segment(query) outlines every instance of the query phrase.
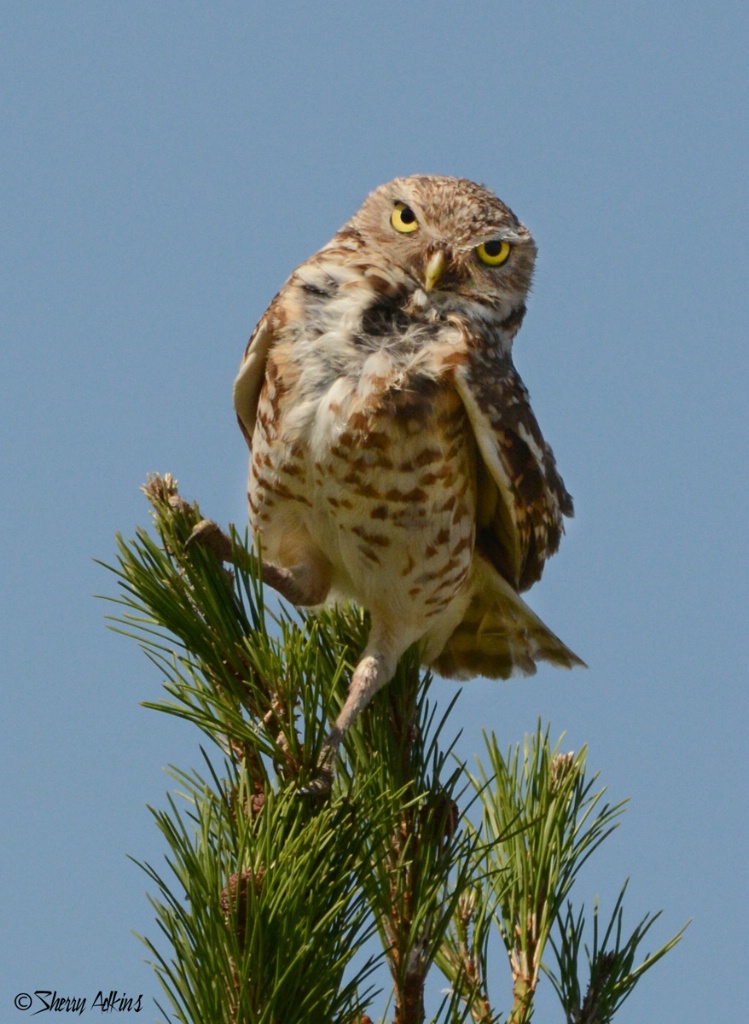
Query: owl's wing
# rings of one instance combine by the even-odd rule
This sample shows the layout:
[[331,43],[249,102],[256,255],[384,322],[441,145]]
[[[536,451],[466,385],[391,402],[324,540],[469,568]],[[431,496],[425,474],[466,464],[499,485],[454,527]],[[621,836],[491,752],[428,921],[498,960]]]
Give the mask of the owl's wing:
[[268,353],[274,338],[272,305],[258,323],[249,341],[237,376],[233,386],[233,397],[235,409],[239,423],[246,440],[250,444],[254,430],[259,398],[264,379]]
[[467,362],[456,369],[456,386],[467,412],[479,448],[478,482],[477,549],[517,591],[524,591],[540,578],[546,560],[557,550],[563,531],[563,516],[573,516],[573,502],[557,470],[553,454],[543,437],[530,405],[527,391],[509,357],[482,353],[481,358],[471,353]]

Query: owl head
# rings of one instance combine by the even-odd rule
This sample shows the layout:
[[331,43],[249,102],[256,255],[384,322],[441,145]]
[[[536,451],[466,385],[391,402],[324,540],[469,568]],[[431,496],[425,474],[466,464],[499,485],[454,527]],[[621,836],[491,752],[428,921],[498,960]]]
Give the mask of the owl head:
[[418,175],[396,179],[375,189],[350,221],[337,234],[329,245],[344,248],[407,288],[422,306],[444,312],[466,312],[501,322],[514,313],[522,314],[533,271],[537,247],[530,233],[509,208],[485,187],[465,179],[443,176]]

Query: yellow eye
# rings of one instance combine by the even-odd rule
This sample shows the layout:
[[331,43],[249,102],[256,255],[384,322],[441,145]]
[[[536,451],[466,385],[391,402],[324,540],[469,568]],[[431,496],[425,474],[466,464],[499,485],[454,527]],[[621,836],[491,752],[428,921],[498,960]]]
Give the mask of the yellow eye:
[[489,266],[499,266],[505,263],[510,255],[511,247],[507,241],[493,240],[482,244],[476,248],[476,252],[480,261]]
[[418,222],[414,213],[407,205],[401,202],[397,202],[391,215],[390,222],[394,229],[401,233],[410,233],[416,231],[419,227]]

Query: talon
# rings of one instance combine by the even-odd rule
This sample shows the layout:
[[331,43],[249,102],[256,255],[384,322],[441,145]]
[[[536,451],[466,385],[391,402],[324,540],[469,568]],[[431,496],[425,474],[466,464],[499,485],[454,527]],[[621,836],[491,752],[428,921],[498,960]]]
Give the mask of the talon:
[[193,544],[199,544],[210,551],[223,562],[232,562],[232,543],[229,537],[215,521],[203,518],[193,529],[185,544],[185,550],[189,549]]
[[304,798],[324,799],[330,796],[334,775],[332,768],[320,771],[315,779],[311,781],[309,785],[297,789],[297,795]]
[[298,795],[304,797],[311,797],[322,799],[330,795],[335,774],[335,766],[338,748],[341,738],[340,733],[335,729],[330,733],[323,746],[317,769],[317,775],[308,785],[297,790]]

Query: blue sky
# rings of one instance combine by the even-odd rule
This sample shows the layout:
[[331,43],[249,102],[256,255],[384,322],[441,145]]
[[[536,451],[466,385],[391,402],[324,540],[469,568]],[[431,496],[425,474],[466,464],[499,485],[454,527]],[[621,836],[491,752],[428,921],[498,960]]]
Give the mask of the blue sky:
[[[542,672],[532,681],[468,684],[456,710],[463,757],[481,751],[480,728],[494,728],[504,748],[543,718],[571,750],[584,744],[612,799],[632,798],[622,826],[584,873],[577,896],[610,905],[628,875],[627,922],[663,907],[654,944],[694,917],[684,942],[643,982],[618,1022],[741,1020],[747,1008],[746,570],[747,448],[747,9],[744,2],[512,3],[505,2],[219,3],[4,3],[0,14],[2,295],[0,303],[2,517],[3,845],[0,1016],[20,1021],[12,995],[42,987],[79,995],[114,988],[151,997],[159,990],[129,929],[155,935],[144,877],[124,855],[158,862],[164,850],[144,804],[164,805],[164,764],[196,765],[197,738],[187,727],[139,707],[159,694],[160,678],[134,645],[106,631],[96,593],[113,592],[113,581],[92,559],[112,560],[116,530],[128,535],[148,518],[139,487],[150,470],[171,471],[216,519],[242,522],[246,452],[231,411],[230,388],[247,336],[290,270],[330,238],[374,186],[397,175],[422,172],[464,175],[489,185],[530,226],[540,246],[537,276],[515,358],[576,504],[577,517],[529,603],[591,666],[587,673]],[[454,684],[436,688],[446,701]]]

